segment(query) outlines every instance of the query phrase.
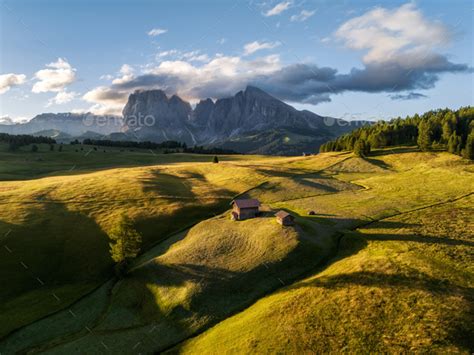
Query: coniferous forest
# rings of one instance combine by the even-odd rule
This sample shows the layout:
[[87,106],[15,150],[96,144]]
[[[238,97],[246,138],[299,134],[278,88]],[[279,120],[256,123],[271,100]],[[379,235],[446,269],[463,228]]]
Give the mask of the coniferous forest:
[[388,121],[378,121],[377,123],[359,128],[332,141],[327,142],[320,147],[320,152],[339,151],[354,151],[355,155],[364,156],[370,154],[371,149],[398,146],[418,146],[421,151],[438,150],[446,150],[454,154],[460,155],[467,159],[474,160],[474,107],[468,106],[457,110],[441,109],[429,111],[421,115],[408,116],[404,119],[399,117]]

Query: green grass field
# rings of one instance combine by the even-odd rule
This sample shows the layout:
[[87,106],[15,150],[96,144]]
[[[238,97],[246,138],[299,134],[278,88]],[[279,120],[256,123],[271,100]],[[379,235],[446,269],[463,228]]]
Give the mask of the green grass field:
[[[219,165],[210,163],[213,156],[153,153],[148,151],[93,150],[89,154],[72,151],[50,152],[45,148],[34,154],[26,146],[22,152],[0,152],[0,204],[8,208],[0,208],[0,277],[8,286],[0,290],[0,353],[42,352],[62,354],[81,353],[151,353],[159,351],[203,353],[370,352],[472,352],[473,330],[473,214],[474,171],[473,164],[447,153],[420,153],[410,149],[376,152],[368,159],[357,158],[348,153],[328,153],[305,157],[221,156]],[[144,240],[143,251],[126,277],[118,282],[113,277],[107,234],[123,213],[128,213]],[[236,222],[229,220],[229,202],[238,194],[262,200],[266,212],[258,219]],[[278,226],[271,212],[282,208],[296,215],[296,227]]]

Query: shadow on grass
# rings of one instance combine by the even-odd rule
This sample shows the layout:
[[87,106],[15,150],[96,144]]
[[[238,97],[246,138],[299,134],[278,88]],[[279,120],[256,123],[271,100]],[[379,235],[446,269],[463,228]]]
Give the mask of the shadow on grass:
[[373,165],[377,166],[385,170],[391,170],[392,168],[392,166],[388,164],[381,160],[375,159],[368,157],[362,158],[365,160],[369,163]]
[[[355,233],[343,238],[340,243],[335,241],[329,254],[323,252],[318,246],[301,239],[297,245],[282,259],[272,263],[263,264],[245,272],[236,272],[204,265],[190,264],[185,261],[174,264],[162,264],[158,262],[145,265],[135,270],[123,280],[121,288],[125,293],[116,292],[113,301],[115,306],[109,308],[109,316],[115,319],[115,326],[101,329],[99,339],[116,340],[115,350],[124,350],[120,345],[129,330],[143,328],[142,332],[127,339],[131,353],[133,345],[141,342],[146,352],[163,351],[174,347],[179,350],[179,344],[187,338],[198,334],[226,318],[244,309],[260,298],[310,273],[314,274],[316,268],[321,270],[330,264],[355,254],[366,247],[368,240],[401,240],[406,241],[409,236],[392,234],[372,235]],[[397,274],[395,275],[364,271],[324,278],[320,278],[290,286],[289,289],[312,286],[337,289],[353,284],[369,286],[422,289],[431,292],[450,292],[472,297],[472,290],[464,289],[435,279]],[[149,287],[160,287],[166,292],[175,292],[179,287],[184,289],[191,284],[195,285],[198,289],[192,297],[177,301],[172,298],[166,308],[160,306],[160,295],[152,291]],[[163,231],[170,231],[184,221],[176,220],[171,223],[168,217],[160,220],[158,217],[147,222],[155,225]],[[386,221],[377,223],[377,227],[401,229],[412,225],[408,224]],[[339,225],[357,226],[367,224],[367,221],[352,219],[340,220]],[[444,240],[411,236],[412,241],[432,243],[442,243]],[[457,328],[458,335],[453,335],[459,343],[466,342],[466,328]],[[299,216],[302,220],[313,222],[314,217]],[[87,344],[89,337],[88,333],[82,333],[83,341]],[[158,329],[157,333],[148,333],[144,327],[151,329]],[[215,208],[228,208],[227,202]],[[201,215],[195,214],[196,220],[203,219]],[[204,208],[198,213],[207,213]],[[184,214],[188,222],[190,216]],[[176,218],[183,217],[179,212]]]
[[388,147],[384,149],[379,149],[371,151],[370,155],[373,156],[378,156],[391,155],[395,153],[398,154],[411,153],[416,152],[420,152],[419,148],[414,146],[399,146],[395,147]]
[[144,193],[153,192],[159,195],[172,196],[177,198],[181,197],[190,198],[196,198],[195,194],[192,192],[192,188],[191,184],[186,184],[183,178],[173,175],[164,173],[159,170],[153,170],[152,173],[153,177],[140,180],[143,188]]
[[110,256],[107,236],[93,220],[83,214],[68,210],[66,206],[60,203],[37,204],[26,211],[26,218],[18,224],[11,224],[0,221],[0,232],[3,237],[0,241],[0,278],[6,287],[0,287],[0,300],[3,305],[8,304],[8,322],[1,320],[2,326],[1,332],[5,334],[65,307],[110,277],[113,265]]

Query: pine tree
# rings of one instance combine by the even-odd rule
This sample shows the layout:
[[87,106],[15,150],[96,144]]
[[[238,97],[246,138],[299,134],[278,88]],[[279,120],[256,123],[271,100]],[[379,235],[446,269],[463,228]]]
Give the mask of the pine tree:
[[37,152],[38,150],[38,146],[34,144],[33,144],[31,148],[32,153],[33,152]]
[[18,143],[14,141],[10,141],[9,143],[9,147],[8,150],[11,151],[15,151],[19,148],[19,144]]
[[466,159],[474,160],[474,133],[470,133],[467,138],[465,147],[463,151],[463,157]]
[[366,156],[366,157],[370,155],[371,150],[371,146],[369,142],[365,141],[364,142],[364,156]]
[[117,226],[112,230],[109,236],[112,241],[110,244],[110,253],[112,258],[117,264],[116,269],[118,276],[122,276],[124,271],[130,260],[136,257],[140,251],[142,240],[141,236],[133,227],[132,221],[125,215],[124,215]]
[[452,123],[448,120],[444,122],[442,130],[442,137],[444,141],[444,142],[448,142],[451,137],[452,133],[453,135],[453,130],[451,124]]
[[431,125],[429,121],[425,119],[426,120],[422,120],[418,126],[418,136],[417,143],[419,147],[422,151],[429,151],[432,146],[432,129]]
[[367,143],[362,139],[359,139],[355,142],[354,147],[354,151],[355,155],[360,156],[358,157],[363,157],[367,156],[370,152],[370,145]]
[[219,163],[219,160],[217,156],[214,156],[213,161],[213,163]]
[[448,152],[453,153],[451,154],[456,154],[459,143],[459,139],[455,131],[450,137],[448,143]]

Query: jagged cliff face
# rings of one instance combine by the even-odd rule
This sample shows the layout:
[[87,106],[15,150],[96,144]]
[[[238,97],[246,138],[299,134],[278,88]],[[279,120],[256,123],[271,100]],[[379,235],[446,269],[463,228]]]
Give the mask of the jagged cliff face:
[[[158,142],[173,140],[184,142],[190,145],[208,145],[230,149],[245,153],[272,154],[285,154],[292,155],[317,151],[319,145],[353,129],[356,125],[341,124],[325,125],[325,118],[308,111],[299,111],[259,89],[254,87],[248,87],[231,97],[219,99],[215,102],[210,99],[201,100],[193,110],[189,103],[174,95],[169,97],[161,90],[138,91],[130,95],[127,103],[123,110],[123,118],[115,117],[96,116],[91,114],[42,114],[23,124],[0,124],[0,132],[16,134],[44,134],[49,136],[64,133],[72,137],[88,137],[127,140],[148,140]],[[338,123],[333,119],[329,119],[329,123]]]
[[[141,137],[150,137],[157,138],[183,140],[190,144],[205,144],[227,139],[250,132],[286,127],[315,129],[320,128],[324,130],[322,117],[309,112],[299,111],[255,87],[247,87],[246,91],[240,91],[234,97],[220,99],[214,102],[210,99],[200,101],[193,110],[189,104],[176,96],[168,98],[162,90],[156,90],[137,92],[131,95],[123,111],[124,119],[128,130],[133,130],[135,134]],[[144,119],[146,115],[154,118],[154,125],[135,125],[136,121],[140,115]]]
[[192,134],[188,126],[193,111],[191,105],[175,95],[168,98],[164,92],[160,90],[152,90],[148,91],[139,91],[130,95],[127,103],[123,110],[124,123],[126,131],[134,135],[138,138],[153,140],[174,140],[185,141],[189,144],[192,140]]

